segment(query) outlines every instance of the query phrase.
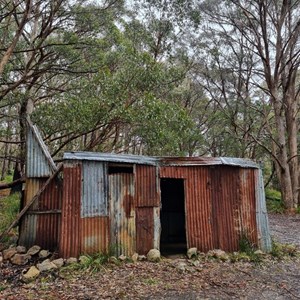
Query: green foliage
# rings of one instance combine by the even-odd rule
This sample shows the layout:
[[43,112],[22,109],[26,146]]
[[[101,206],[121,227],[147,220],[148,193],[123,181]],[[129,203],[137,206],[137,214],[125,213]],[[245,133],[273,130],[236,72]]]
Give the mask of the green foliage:
[[266,203],[268,211],[274,213],[284,213],[285,209],[285,207],[281,197],[281,193],[279,191],[272,189],[266,189],[265,194],[266,192]]
[[[20,194],[16,193],[15,193],[11,195],[0,199],[0,233],[1,233],[6,230],[15,219],[18,213],[19,213],[20,205]],[[16,235],[18,231],[14,230],[16,231],[11,231],[11,233],[9,233],[9,236],[4,237],[4,241],[8,243],[9,243],[10,239],[10,237]]]
[[90,273],[94,273],[99,272],[103,269],[105,264],[109,261],[109,257],[110,257],[108,254],[99,252],[91,255],[84,255],[80,257],[80,261],[77,263],[73,263],[61,268],[62,275],[63,274],[67,273],[70,271],[82,271]]
[[2,284],[0,286],[0,292],[5,290],[5,289],[8,287]]
[[250,240],[247,236],[246,234],[242,234],[242,235],[239,241],[239,248],[241,252],[243,252],[248,253],[246,254],[253,253],[256,249],[256,247]]
[[232,259],[241,260],[248,260],[252,262],[258,263],[260,262],[262,258],[261,255],[256,253],[257,247],[257,246],[252,243],[248,237],[247,234],[242,234],[242,235],[239,241],[239,246],[240,252],[239,252],[237,257],[236,257]]
[[269,253],[274,257],[280,259],[287,257],[293,257],[299,255],[299,253],[296,246],[292,244],[283,244],[273,241],[272,242],[272,251]]

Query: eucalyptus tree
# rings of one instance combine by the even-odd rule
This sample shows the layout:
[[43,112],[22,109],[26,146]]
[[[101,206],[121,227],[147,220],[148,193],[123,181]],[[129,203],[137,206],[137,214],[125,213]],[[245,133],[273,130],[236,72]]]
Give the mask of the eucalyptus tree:
[[[0,2],[1,7],[0,30],[1,47],[0,58],[0,101],[2,124],[3,129],[2,140],[5,144],[19,145],[20,150],[16,152],[16,159],[24,164],[25,137],[25,125],[27,116],[31,114],[40,103],[46,103],[50,104],[55,96],[68,91],[70,82],[84,74],[95,71],[97,65],[89,65],[90,69],[83,67],[83,55],[75,56],[74,53],[79,49],[83,53],[88,49],[95,48],[88,36],[94,34],[90,22],[86,19],[81,22],[82,27],[76,27],[76,39],[71,33],[79,17],[83,19],[86,15],[83,10],[88,4],[83,4],[79,1],[58,0],[52,1],[28,0],[24,1],[4,1]],[[120,13],[123,1],[110,1],[99,1],[93,15],[99,14],[98,27],[103,23],[104,18],[99,17],[104,10],[107,18]],[[7,150],[3,155],[7,156]],[[8,137],[11,133],[13,138]]]
[[[256,0],[252,1],[234,0],[225,0],[223,1],[205,1],[201,2],[201,8],[209,19],[211,30],[217,32],[230,40],[233,46],[233,50],[243,47],[253,58],[254,63],[251,67],[251,74],[249,82],[253,89],[257,89],[256,93],[260,95],[257,99],[261,108],[258,112],[264,117],[265,124],[264,129],[267,139],[261,139],[252,135],[252,139],[269,153],[275,163],[277,176],[279,180],[286,208],[291,209],[298,205],[299,197],[299,88],[299,79],[298,74],[300,49],[299,45],[300,30],[299,15],[300,1]],[[225,51],[220,46],[219,51]],[[249,70],[243,70],[244,74]],[[255,99],[253,94],[252,99]]]

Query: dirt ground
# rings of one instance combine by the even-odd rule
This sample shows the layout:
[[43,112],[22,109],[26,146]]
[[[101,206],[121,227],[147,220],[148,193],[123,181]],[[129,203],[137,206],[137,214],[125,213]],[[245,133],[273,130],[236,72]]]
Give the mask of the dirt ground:
[[[124,263],[119,266],[107,265],[99,272],[93,274],[85,272],[54,272],[41,276],[35,281],[31,283],[25,283],[20,280],[22,271],[29,267],[17,267],[13,268],[9,265],[2,265],[0,272],[0,299],[78,299],[82,300],[95,299],[171,299],[281,299],[300,299],[300,257],[277,259],[264,259],[261,263],[239,262],[219,262],[212,260],[199,261],[196,263],[183,258],[171,259],[166,259],[159,263],[140,262],[136,263]],[[297,244],[300,248],[300,239],[298,227],[300,216],[270,215],[270,229],[274,239],[280,242]]]

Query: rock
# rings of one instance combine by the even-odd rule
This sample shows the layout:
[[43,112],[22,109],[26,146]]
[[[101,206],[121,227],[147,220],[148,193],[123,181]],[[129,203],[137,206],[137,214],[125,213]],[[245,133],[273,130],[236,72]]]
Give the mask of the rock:
[[228,260],[229,258],[228,254],[224,251],[220,249],[213,249],[215,250],[211,250],[208,252],[208,256],[209,256],[221,259],[222,260]]
[[64,259],[62,258],[58,258],[60,259],[56,259],[51,262],[54,264],[59,268],[61,268],[64,264]]
[[179,262],[176,267],[176,269],[182,272],[184,272],[186,270],[187,264],[183,262]]
[[78,262],[77,258],[71,257],[66,260],[66,264],[70,264],[77,263]]
[[192,261],[191,264],[195,267],[202,267],[202,264],[201,266],[200,261],[196,260],[194,261]]
[[139,255],[138,258],[139,261],[143,261],[147,259],[148,258],[144,255]]
[[262,255],[262,257],[265,253],[264,252],[260,250],[257,250],[253,253],[256,255]]
[[114,264],[118,265],[119,263],[118,259],[114,256],[111,256],[108,261],[110,261],[108,262]]
[[82,255],[79,257],[79,263],[84,264],[88,262],[90,260],[88,256]]
[[128,258],[124,255],[122,254],[117,258],[121,261],[124,261]]
[[288,244],[284,246],[286,247],[284,248],[286,252],[290,255],[292,255],[296,252],[297,248],[296,245],[292,244]]
[[0,255],[0,266],[3,262],[3,257],[4,256]]
[[23,273],[23,278],[27,280],[34,279],[39,276],[40,272],[35,266],[32,266],[24,275]]
[[134,253],[131,258],[132,258],[132,260],[135,264],[137,262],[139,257],[138,253]]
[[16,253],[10,260],[12,264],[19,265],[24,265],[28,263],[28,261],[31,257],[30,255],[26,254],[22,254]]
[[51,253],[47,250],[41,250],[39,253],[39,258],[42,258],[43,259],[48,257]]
[[47,259],[42,262],[43,263],[37,264],[37,268],[38,268],[40,272],[52,270],[50,269],[57,269],[57,266],[48,259]]
[[26,253],[26,247],[22,246],[18,246],[17,245],[16,250],[19,254],[23,254]]
[[41,249],[41,247],[37,245],[35,245],[31,247],[27,252],[27,254],[28,254],[32,256],[36,255]]
[[15,247],[11,247],[13,248],[10,248],[3,250],[2,254],[3,256],[3,260],[7,260],[14,256],[17,252],[16,248]]
[[151,249],[147,254],[147,260],[153,262],[159,262],[161,258],[160,251],[156,249]]
[[197,249],[198,248],[194,247],[187,250],[187,256],[190,260],[192,257],[197,257]]

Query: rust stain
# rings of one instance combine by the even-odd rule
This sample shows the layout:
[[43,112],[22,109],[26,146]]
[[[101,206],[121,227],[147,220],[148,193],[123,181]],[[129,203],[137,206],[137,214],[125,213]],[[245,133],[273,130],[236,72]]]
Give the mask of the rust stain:
[[100,253],[107,253],[109,249],[109,217],[92,217],[88,218],[80,218],[81,226],[81,244],[82,244],[81,248],[81,252],[85,254]]
[[124,194],[124,197],[123,204],[126,218],[128,218],[132,217],[132,213],[134,209],[134,197],[131,195],[126,194],[125,196]]
[[140,254],[147,254],[148,251],[153,248],[154,244],[154,222],[153,207],[140,207],[136,209],[136,233],[137,237],[136,242],[136,251]]
[[136,165],[135,175],[136,181],[135,187],[136,187],[136,207],[141,207],[160,206],[160,199],[158,179],[158,171],[156,166]]
[[56,176],[41,195],[38,201],[38,211],[41,212],[45,211],[47,213],[38,215],[36,240],[36,244],[37,244],[46,249],[52,250],[57,250],[59,241],[61,220],[61,216],[60,209],[61,211],[62,189],[62,183]]
[[61,257],[65,258],[70,257],[78,257],[81,252],[81,231],[80,220],[81,186],[81,164],[77,163],[71,164],[69,163],[64,165],[64,175],[63,196],[62,207],[61,226],[60,247],[59,252]]

